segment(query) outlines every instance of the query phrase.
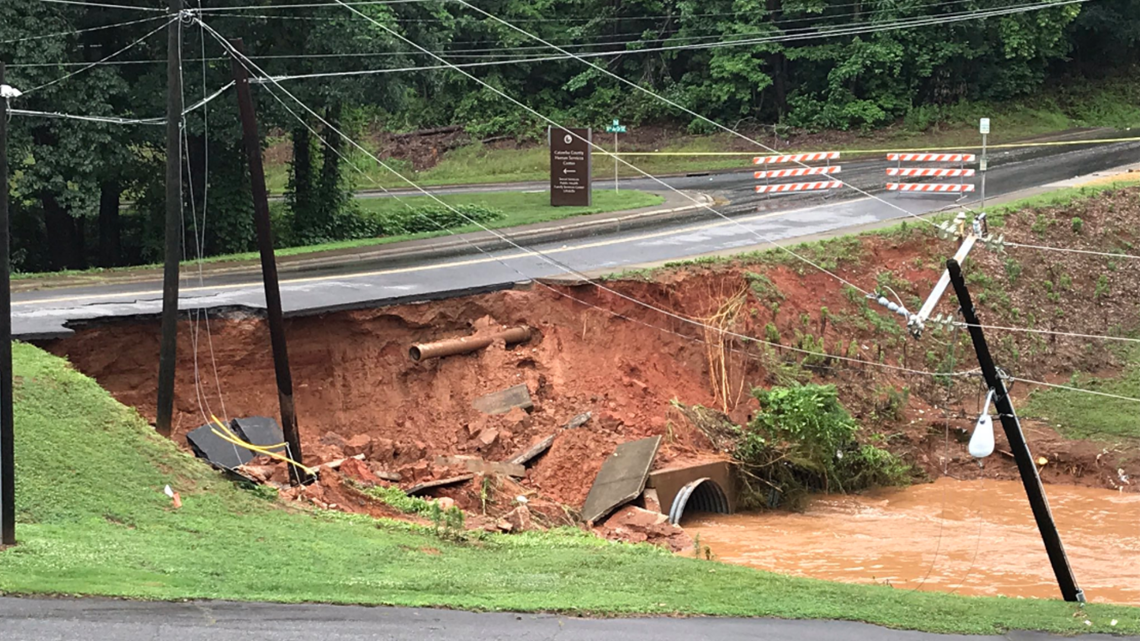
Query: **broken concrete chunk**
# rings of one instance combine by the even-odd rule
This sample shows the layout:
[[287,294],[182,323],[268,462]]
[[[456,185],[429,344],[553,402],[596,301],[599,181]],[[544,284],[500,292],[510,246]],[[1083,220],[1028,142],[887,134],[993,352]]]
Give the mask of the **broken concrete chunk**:
[[592,417],[592,412],[587,411],[587,412],[577,415],[566,424],[562,429],[576,429],[586,424]]
[[366,434],[361,434],[352,437],[346,440],[342,448],[346,456],[351,457],[362,455],[366,458],[370,458],[372,451],[372,438]]
[[339,466],[339,472],[344,476],[368,485],[375,485],[379,483],[380,479],[362,460],[355,458],[348,458]]
[[475,476],[474,474],[466,474],[439,480],[429,481],[417,484],[407,490],[407,495],[414,496],[435,488],[444,487],[461,483],[472,480]]
[[509,463],[519,465],[526,465],[548,450],[552,445],[556,435],[551,435],[536,443],[525,451],[509,460]]
[[497,441],[499,437],[499,431],[494,429],[487,429],[479,433],[478,440],[482,447],[489,447]]
[[603,464],[589,492],[582,510],[582,519],[587,522],[596,522],[616,509],[637,498],[643,492],[649,472],[661,441],[661,435],[621,444]]
[[661,513],[663,512],[657,490],[654,488],[646,488],[642,495],[644,503],[645,509],[652,512]]
[[534,407],[526,384],[519,384],[506,389],[488,394],[475,399],[472,404],[475,409],[484,413],[493,415],[504,414],[517,407],[528,411]]
[[521,478],[525,476],[525,469],[522,465],[509,462],[502,463],[496,462],[490,462],[475,456],[440,456],[435,459],[436,465],[449,467],[454,466],[461,466],[468,471],[476,474],[506,476]]
[[509,532],[522,532],[534,529],[529,508],[525,505],[520,505],[504,516],[502,521],[510,525]]

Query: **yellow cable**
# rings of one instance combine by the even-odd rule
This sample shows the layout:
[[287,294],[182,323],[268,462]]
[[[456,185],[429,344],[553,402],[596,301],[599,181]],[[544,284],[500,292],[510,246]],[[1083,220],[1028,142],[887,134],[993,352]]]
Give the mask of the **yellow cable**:
[[[612,151],[606,155],[627,156],[745,156],[754,157],[760,155],[786,155],[806,153],[823,153],[807,151],[781,152],[777,154],[765,152],[645,152],[627,151],[614,154]],[[1109,144],[1140,141],[1140,137],[1110,139],[1065,141],[1012,143],[993,145],[988,145],[987,149],[1004,149],[1011,148]],[[981,149],[980,145],[969,146],[899,149],[862,149],[840,150],[846,154],[908,153],[927,152],[956,151],[970,149]]]
[[[283,455],[255,445],[245,442],[232,433],[233,432],[217,418],[212,416],[213,422],[225,431],[220,431],[211,424],[211,431],[220,438],[234,445],[256,452],[260,453],[275,459],[283,461],[296,467],[302,470],[308,475],[312,475],[316,473],[315,469],[306,466]],[[270,447],[280,447],[286,445],[284,443]]]

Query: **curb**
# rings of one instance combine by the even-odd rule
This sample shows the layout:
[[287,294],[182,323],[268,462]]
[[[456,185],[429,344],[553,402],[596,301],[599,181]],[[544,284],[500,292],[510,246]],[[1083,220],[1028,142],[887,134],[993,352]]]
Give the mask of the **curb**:
[[[336,265],[388,262],[397,263],[418,261],[422,259],[450,257],[508,248],[514,245],[548,243],[583,238],[608,233],[617,233],[692,217],[695,212],[713,204],[715,199],[705,194],[697,194],[698,204],[626,215],[595,221],[575,222],[553,226],[542,222],[543,228],[529,229],[522,227],[497,229],[492,232],[480,231],[454,236],[444,236],[431,239],[432,243],[423,247],[391,247],[375,251],[342,256],[302,259],[279,265],[279,272],[296,272]],[[259,272],[258,267],[244,271]]]
[[[696,212],[714,204],[715,200],[707,194],[695,193],[697,203],[686,206],[613,216],[597,220],[570,222],[563,224],[539,223],[525,226],[484,231],[398,242],[367,251],[329,255],[318,254],[279,258],[277,264],[279,274],[292,274],[332,267],[369,264],[399,264],[479,253],[513,247],[512,243],[520,245],[566,241],[609,233],[618,233],[663,223],[697,217]],[[16,293],[68,287],[85,287],[97,284],[158,282],[162,273],[156,272],[116,278],[112,275],[96,282],[79,281],[54,283],[31,279],[13,282],[12,291]],[[260,263],[249,261],[229,267],[203,268],[204,278],[229,277],[260,274]],[[197,265],[181,267],[181,279],[197,278]]]

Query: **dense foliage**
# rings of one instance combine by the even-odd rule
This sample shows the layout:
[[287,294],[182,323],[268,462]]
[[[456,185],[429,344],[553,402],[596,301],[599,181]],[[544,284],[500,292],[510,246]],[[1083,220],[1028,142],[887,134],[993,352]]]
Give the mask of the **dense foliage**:
[[732,455],[740,464],[751,492],[746,494],[756,505],[799,507],[811,492],[843,492],[907,483],[910,468],[892,453],[868,443],[857,442],[858,425],[839,401],[835,386],[810,384],[754,390],[753,394],[761,406],[747,427],[739,429]]
[[[477,7],[649,90],[730,126],[782,123],[809,129],[872,128],[905,117],[926,121],[936,117],[938,107],[966,100],[1000,100],[1037,91],[1052,78],[1128,69],[1140,50],[1140,2],[1104,0],[970,20],[959,19],[1027,4],[1005,0],[485,0]],[[257,74],[292,75],[387,69],[388,73],[297,79],[257,87],[262,130],[286,136],[291,144],[287,237],[304,241],[348,237],[360,231],[359,219],[351,205],[356,151],[337,132],[364,133],[373,126],[402,131],[457,123],[476,137],[498,135],[535,136],[546,124],[455,71],[437,69],[441,61],[397,38],[396,33],[457,63],[470,64],[468,72],[562,123],[597,125],[618,114],[631,123],[665,122],[704,131],[702,122],[460,2],[433,1],[353,6],[371,21],[340,5],[314,6],[311,0],[185,0],[189,8],[203,7],[206,24],[224,37],[243,37]],[[161,259],[163,127],[96,123],[23,116],[12,120],[14,265],[23,270],[110,266]],[[0,1],[0,58],[9,64],[9,83],[28,93],[11,104],[18,109],[137,118],[163,116],[166,43],[162,12],[20,0]],[[186,115],[185,183],[187,254],[250,250],[253,232],[235,105],[230,92]],[[182,24],[186,104],[227,85],[231,63],[214,37],[187,17]],[[153,9],[166,4],[159,0],[117,0],[117,4]],[[207,221],[198,218],[204,206],[212,213]],[[113,55],[110,64],[88,65]]]

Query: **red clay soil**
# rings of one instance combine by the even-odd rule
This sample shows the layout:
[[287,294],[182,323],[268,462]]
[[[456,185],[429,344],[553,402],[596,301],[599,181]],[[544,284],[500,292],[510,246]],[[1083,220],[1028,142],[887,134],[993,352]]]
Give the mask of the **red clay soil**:
[[[729,403],[714,396],[710,375],[718,360],[700,329],[590,286],[513,290],[466,298],[289,319],[287,325],[296,401],[307,464],[362,452],[374,468],[401,473],[403,486],[453,473],[433,465],[437,455],[469,454],[500,462],[557,431],[552,448],[529,469],[516,491],[551,502],[554,521],[560,504],[579,509],[602,462],[620,442],[652,435],[665,436],[655,465],[721,456],[702,433],[671,408],[671,401],[724,409],[740,425],[757,408],[747,389],[787,382],[789,363],[806,379],[837,384],[843,401],[869,432],[888,434],[887,444],[935,476],[945,472],[969,478],[977,469],[959,436],[972,427],[980,384],[972,378],[948,390],[931,376],[880,369],[877,362],[922,370],[973,369],[974,358],[964,331],[953,348],[946,334],[929,333],[920,343],[904,335],[899,318],[848,293],[831,276],[769,258],[756,263],[684,268],[657,273],[655,281],[623,280],[609,283],[626,295],[691,318],[711,318],[731,296],[743,290],[746,300],[727,328],[739,334],[764,339],[772,323],[781,343],[838,356],[803,363],[803,354],[734,339],[727,341]],[[983,251],[976,259],[1012,302],[978,296],[984,321],[1024,325],[1031,312],[1039,329],[1071,327],[1054,309],[1091,309],[1081,320],[1082,332],[1105,333],[1115,326],[1136,330],[1140,282],[1125,270],[1105,271],[1103,259],[1016,254],[1022,272],[1015,283],[1004,258]],[[178,443],[211,412],[226,416],[277,415],[277,397],[266,327],[257,317],[233,317],[211,322],[217,381],[205,341],[200,341],[197,392],[189,322],[181,325],[175,428]],[[92,326],[46,346],[153,420],[159,324],[134,322]],[[842,252],[833,272],[868,289],[884,271],[908,306],[931,289],[949,246],[923,233],[838,242],[814,251],[817,261]],[[991,331],[996,356],[1023,376],[1039,379],[1114,366],[1112,352],[1084,341]],[[1036,452],[1050,459],[1043,472],[1047,481],[1107,486],[1118,466],[1140,478],[1133,445],[1102,455],[1103,444],[1066,441],[1044,426],[1026,424]],[[520,325],[536,330],[530,341],[510,349],[500,344],[475,353],[415,363],[407,355],[409,345]],[[533,398],[534,410],[487,417],[471,407],[477,396],[525,383]],[[1094,245],[1094,237],[1122,237],[1126,212],[1102,204],[1083,210],[1085,236],[1053,242]],[[446,491],[467,510],[482,509],[479,485]],[[1051,274],[1060,283],[1059,270],[1071,274],[1072,284],[1053,301],[1039,286]],[[1013,463],[998,454],[987,463],[988,476],[1015,477]],[[593,420],[578,429],[558,431],[572,416],[591,411]],[[1026,237],[1030,221],[1011,221],[1005,231],[1011,237]],[[1106,272],[1110,294],[1094,298],[1095,280]],[[765,293],[748,274],[763,274],[779,294]],[[1073,212],[1054,212],[1058,230],[1066,231]],[[891,391],[905,389],[907,402],[891,404]],[[1019,307],[1020,322],[1001,316]],[[938,311],[954,311],[947,301]],[[513,500],[513,490],[497,493]]]

